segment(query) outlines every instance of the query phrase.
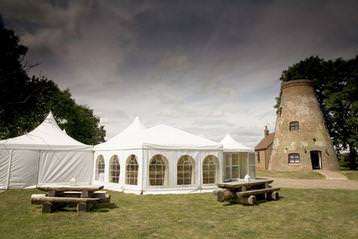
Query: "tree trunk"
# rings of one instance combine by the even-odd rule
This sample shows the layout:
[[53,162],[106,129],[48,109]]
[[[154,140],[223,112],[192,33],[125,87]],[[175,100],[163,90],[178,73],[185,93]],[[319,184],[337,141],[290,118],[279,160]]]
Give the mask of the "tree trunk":
[[351,170],[356,170],[357,168],[357,154],[356,150],[354,146],[349,145],[350,152],[349,153],[349,166]]

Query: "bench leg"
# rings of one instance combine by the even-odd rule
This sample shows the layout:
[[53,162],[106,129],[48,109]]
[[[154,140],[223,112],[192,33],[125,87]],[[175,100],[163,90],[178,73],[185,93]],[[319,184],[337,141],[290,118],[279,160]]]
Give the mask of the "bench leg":
[[268,193],[267,197],[268,195],[267,199],[270,200],[279,200],[279,196],[280,198],[279,193],[280,192],[274,191],[270,193]]
[[52,212],[54,208],[52,203],[50,202],[44,202],[42,205],[42,213],[50,213]]
[[227,201],[232,202],[236,202],[237,200],[236,192],[235,194],[234,192],[227,190],[219,190],[217,193],[217,201],[219,202],[223,202]]
[[255,205],[256,203],[256,197],[255,195],[251,195],[248,197],[241,197],[240,199],[240,203],[247,205]]
[[77,212],[84,212],[88,211],[88,209],[87,202],[81,202],[77,204]]

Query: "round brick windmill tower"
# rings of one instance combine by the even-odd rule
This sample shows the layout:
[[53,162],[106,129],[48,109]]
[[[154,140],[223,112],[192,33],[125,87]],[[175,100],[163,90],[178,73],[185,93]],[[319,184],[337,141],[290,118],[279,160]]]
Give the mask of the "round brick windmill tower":
[[319,169],[332,170],[338,170],[338,164],[335,152],[317,100],[315,96],[312,81],[308,80],[294,80],[283,82],[281,88],[281,102],[277,113],[276,126],[270,165],[269,170],[291,171]]

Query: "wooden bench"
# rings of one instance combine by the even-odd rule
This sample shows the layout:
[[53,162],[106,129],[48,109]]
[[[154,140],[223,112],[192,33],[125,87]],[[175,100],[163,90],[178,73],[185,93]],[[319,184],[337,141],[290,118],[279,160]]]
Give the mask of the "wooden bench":
[[67,197],[50,197],[45,195],[47,194],[33,194],[31,197],[31,203],[34,204],[42,204],[42,212],[45,213],[49,213],[53,211],[55,209],[62,206],[65,204],[71,203],[76,204],[76,207],[78,212],[87,211],[93,206],[93,204],[101,200],[100,198],[89,198]]
[[276,192],[280,190],[280,188],[264,188],[262,189],[252,190],[240,192],[236,192],[236,195],[240,202],[244,204],[254,205],[256,202],[256,195],[260,195],[264,194],[266,199],[269,200],[279,200],[279,194],[280,193]]

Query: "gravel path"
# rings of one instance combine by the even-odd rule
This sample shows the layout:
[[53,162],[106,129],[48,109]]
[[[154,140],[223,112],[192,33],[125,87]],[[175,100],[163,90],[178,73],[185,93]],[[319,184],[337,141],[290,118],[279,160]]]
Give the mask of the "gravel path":
[[358,181],[350,180],[337,180],[329,179],[331,180],[321,179],[298,179],[278,178],[271,178],[275,181],[271,184],[275,187],[292,188],[313,189],[319,188],[324,189],[339,189],[354,190],[358,190]]

